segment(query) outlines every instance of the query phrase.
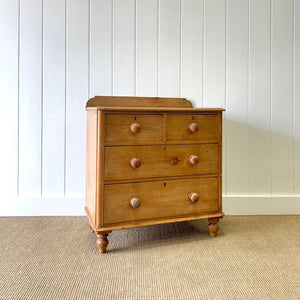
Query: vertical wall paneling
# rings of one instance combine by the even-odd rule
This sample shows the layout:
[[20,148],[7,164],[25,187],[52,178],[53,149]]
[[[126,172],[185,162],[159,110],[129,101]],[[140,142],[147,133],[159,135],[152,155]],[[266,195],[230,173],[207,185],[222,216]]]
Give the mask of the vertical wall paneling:
[[43,140],[42,181],[42,194],[46,196],[60,195],[64,195],[64,182],[65,138],[65,1],[57,0],[44,0],[43,9],[43,101]]
[[293,101],[293,0],[279,1],[281,0],[272,0],[272,33],[271,56],[272,72],[271,76],[272,80],[271,84],[272,106],[271,112],[272,140],[272,193],[276,195],[288,195],[293,193]]
[[41,193],[41,170],[42,116],[42,22],[42,0],[25,0],[20,2],[20,47],[19,84],[20,89],[19,94],[19,192],[21,196],[39,196]]
[[113,42],[114,46],[113,53],[113,95],[131,96],[135,94],[135,0],[114,0],[113,23]]
[[157,19],[157,13],[158,11],[157,0],[152,1],[144,0],[138,0],[136,3],[136,64],[136,96],[157,96],[157,26],[158,28]]
[[0,124],[0,134],[3,145],[1,148],[0,163],[0,183],[2,195],[17,195],[18,187],[18,21],[19,7],[18,0],[9,1],[1,0],[0,3],[0,84],[0,109],[1,113]]
[[225,12],[226,14],[225,0],[220,1],[218,0],[205,1],[205,21],[204,26],[205,30],[204,39],[204,55],[205,61],[203,73],[203,107],[225,107],[225,30]]
[[0,120],[0,133],[2,141],[0,160],[0,189],[9,201],[0,201],[0,212],[5,215],[20,214],[67,214],[64,204],[74,199],[75,211],[82,211],[85,191],[86,139],[86,119],[85,104],[88,98],[97,95],[124,95],[174,97],[187,97],[198,107],[226,107],[223,119],[223,191],[225,213],[241,214],[254,213],[299,213],[300,179],[300,0],[0,0],[0,109],[2,113]]
[[248,130],[247,126],[248,120],[248,33],[248,0],[228,0],[227,43],[227,79],[226,100],[227,104],[226,121],[226,155],[227,159],[226,166],[226,174],[227,192],[230,196],[234,194],[241,195],[248,195]]
[[180,11],[180,0],[159,0],[159,22],[158,20],[159,27],[158,29],[159,33],[159,44],[158,57],[159,61],[158,70],[158,96],[180,97],[181,65],[180,42],[181,38],[180,29],[181,24]]
[[86,139],[86,113],[84,109],[88,96],[88,28],[89,20],[88,1],[84,0],[77,0],[75,1],[67,1],[67,8],[66,53],[66,143],[66,166],[65,191],[67,195],[83,195],[85,190],[85,175],[86,147],[85,143]]
[[202,96],[203,83],[202,79],[203,73],[203,33],[204,13],[203,9],[205,0],[196,1],[192,0],[181,1],[181,77],[181,96],[192,100],[198,108],[203,105]]
[[252,0],[250,3],[250,10],[249,65],[249,121],[248,125],[249,139],[249,193],[252,195],[271,195],[271,146],[270,123],[270,60],[270,0]]
[[[226,60],[225,56],[226,42],[226,0],[206,0],[204,8],[204,47],[203,84],[203,107],[226,107],[225,89],[226,81],[225,83]],[[226,158],[226,111],[223,114],[223,157]],[[224,171],[222,193],[226,195],[225,173]],[[223,159],[223,170],[226,170],[225,159]]]
[[102,0],[91,0],[90,15],[90,81],[90,96],[92,97],[96,95],[111,95],[112,87],[112,1]]
[[300,135],[300,0],[295,0],[294,5],[294,65],[294,107],[295,105],[294,111],[295,121],[294,147],[294,191],[295,195],[300,195]]

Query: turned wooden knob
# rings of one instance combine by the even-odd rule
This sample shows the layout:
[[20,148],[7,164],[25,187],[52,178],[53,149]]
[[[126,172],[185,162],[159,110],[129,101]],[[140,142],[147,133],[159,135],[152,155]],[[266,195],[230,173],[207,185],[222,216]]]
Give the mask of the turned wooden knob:
[[140,200],[137,198],[132,198],[130,201],[131,206],[134,208],[138,208],[141,204]]
[[192,134],[193,133],[197,131],[198,131],[199,127],[200,126],[196,123],[190,123],[189,126],[189,130]]
[[132,133],[138,133],[140,131],[141,127],[139,123],[133,123],[132,125],[131,123],[130,130]]
[[141,165],[141,160],[138,158],[135,157],[130,160],[130,164],[132,168],[139,168]]
[[196,155],[190,155],[189,157],[189,161],[191,165],[196,165],[199,161],[199,157]]
[[199,195],[197,193],[193,192],[191,192],[189,196],[189,200],[193,203],[197,202],[198,200],[199,202]]

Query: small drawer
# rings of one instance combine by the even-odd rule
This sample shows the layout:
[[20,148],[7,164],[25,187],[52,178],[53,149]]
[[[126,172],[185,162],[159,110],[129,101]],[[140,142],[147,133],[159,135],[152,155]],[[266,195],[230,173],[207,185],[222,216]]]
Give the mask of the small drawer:
[[136,114],[128,115],[108,114],[105,118],[105,144],[118,145],[142,144],[157,143],[162,142],[163,138],[163,115],[150,115]]
[[105,147],[105,180],[122,180],[148,178],[191,175],[206,174],[214,174],[218,173],[218,144],[198,144],[196,145],[171,145],[163,146],[159,145],[147,146],[134,146],[112,147]]
[[216,114],[211,115],[199,114],[193,115],[167,115],[167,141],[210,141],[217,142],[218,138],[218,119]]
[[176,180],[149,182],[105,185],[104,190],[104,224],[110,224],[131,221],[162,218],[177,217],[188,215],[194,215],[203,213],[214,212],[218,210],[218,177],[212,177],[210,178],[204,178]]

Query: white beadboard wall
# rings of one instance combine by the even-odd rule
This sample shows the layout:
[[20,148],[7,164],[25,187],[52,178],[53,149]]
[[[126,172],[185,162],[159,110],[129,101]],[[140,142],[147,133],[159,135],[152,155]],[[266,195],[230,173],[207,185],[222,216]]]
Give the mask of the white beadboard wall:
[[86,115],[84,108],[87,99],[96,95],[120,95],[186,97],[198,107],[224,107],[227,111],[224,115],[223,190],[224,213],[229,214],[300,214],[300,0],[0,0],[0,134],[2,142],[0,150],[0,215],[83,215],[85,176]]

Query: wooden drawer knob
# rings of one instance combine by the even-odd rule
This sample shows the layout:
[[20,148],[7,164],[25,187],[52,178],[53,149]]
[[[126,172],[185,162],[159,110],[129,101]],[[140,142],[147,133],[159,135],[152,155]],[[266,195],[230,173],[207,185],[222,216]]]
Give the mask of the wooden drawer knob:
[[190,123],[189,126],[189,130],[192,134],[193,133],[197,131],[198,131],[199,127],[200,126],[196,123]]
[[198,193],[192,192],[191,192],[189,196],[189,200],[193,203],[197,202],[198,200],[199,202],[199,197]]
[[133,123],[132,125],[131,123],[130,130],[132,133],[136,133],[140,132],[141,128],[141,127],[139,123]]
[[134,208],[138,208],[141,204],[140,200],[137,198],[132,198],[130,201],[131,206]]
[[135,157],[130,160],[130,164],[132,168],[139,168],[141,165],[141,160],[138,158]]
[[196,165],[199,161],[199,157],[196,155],[190,155],[189,157],[189,161],[191,165]]

